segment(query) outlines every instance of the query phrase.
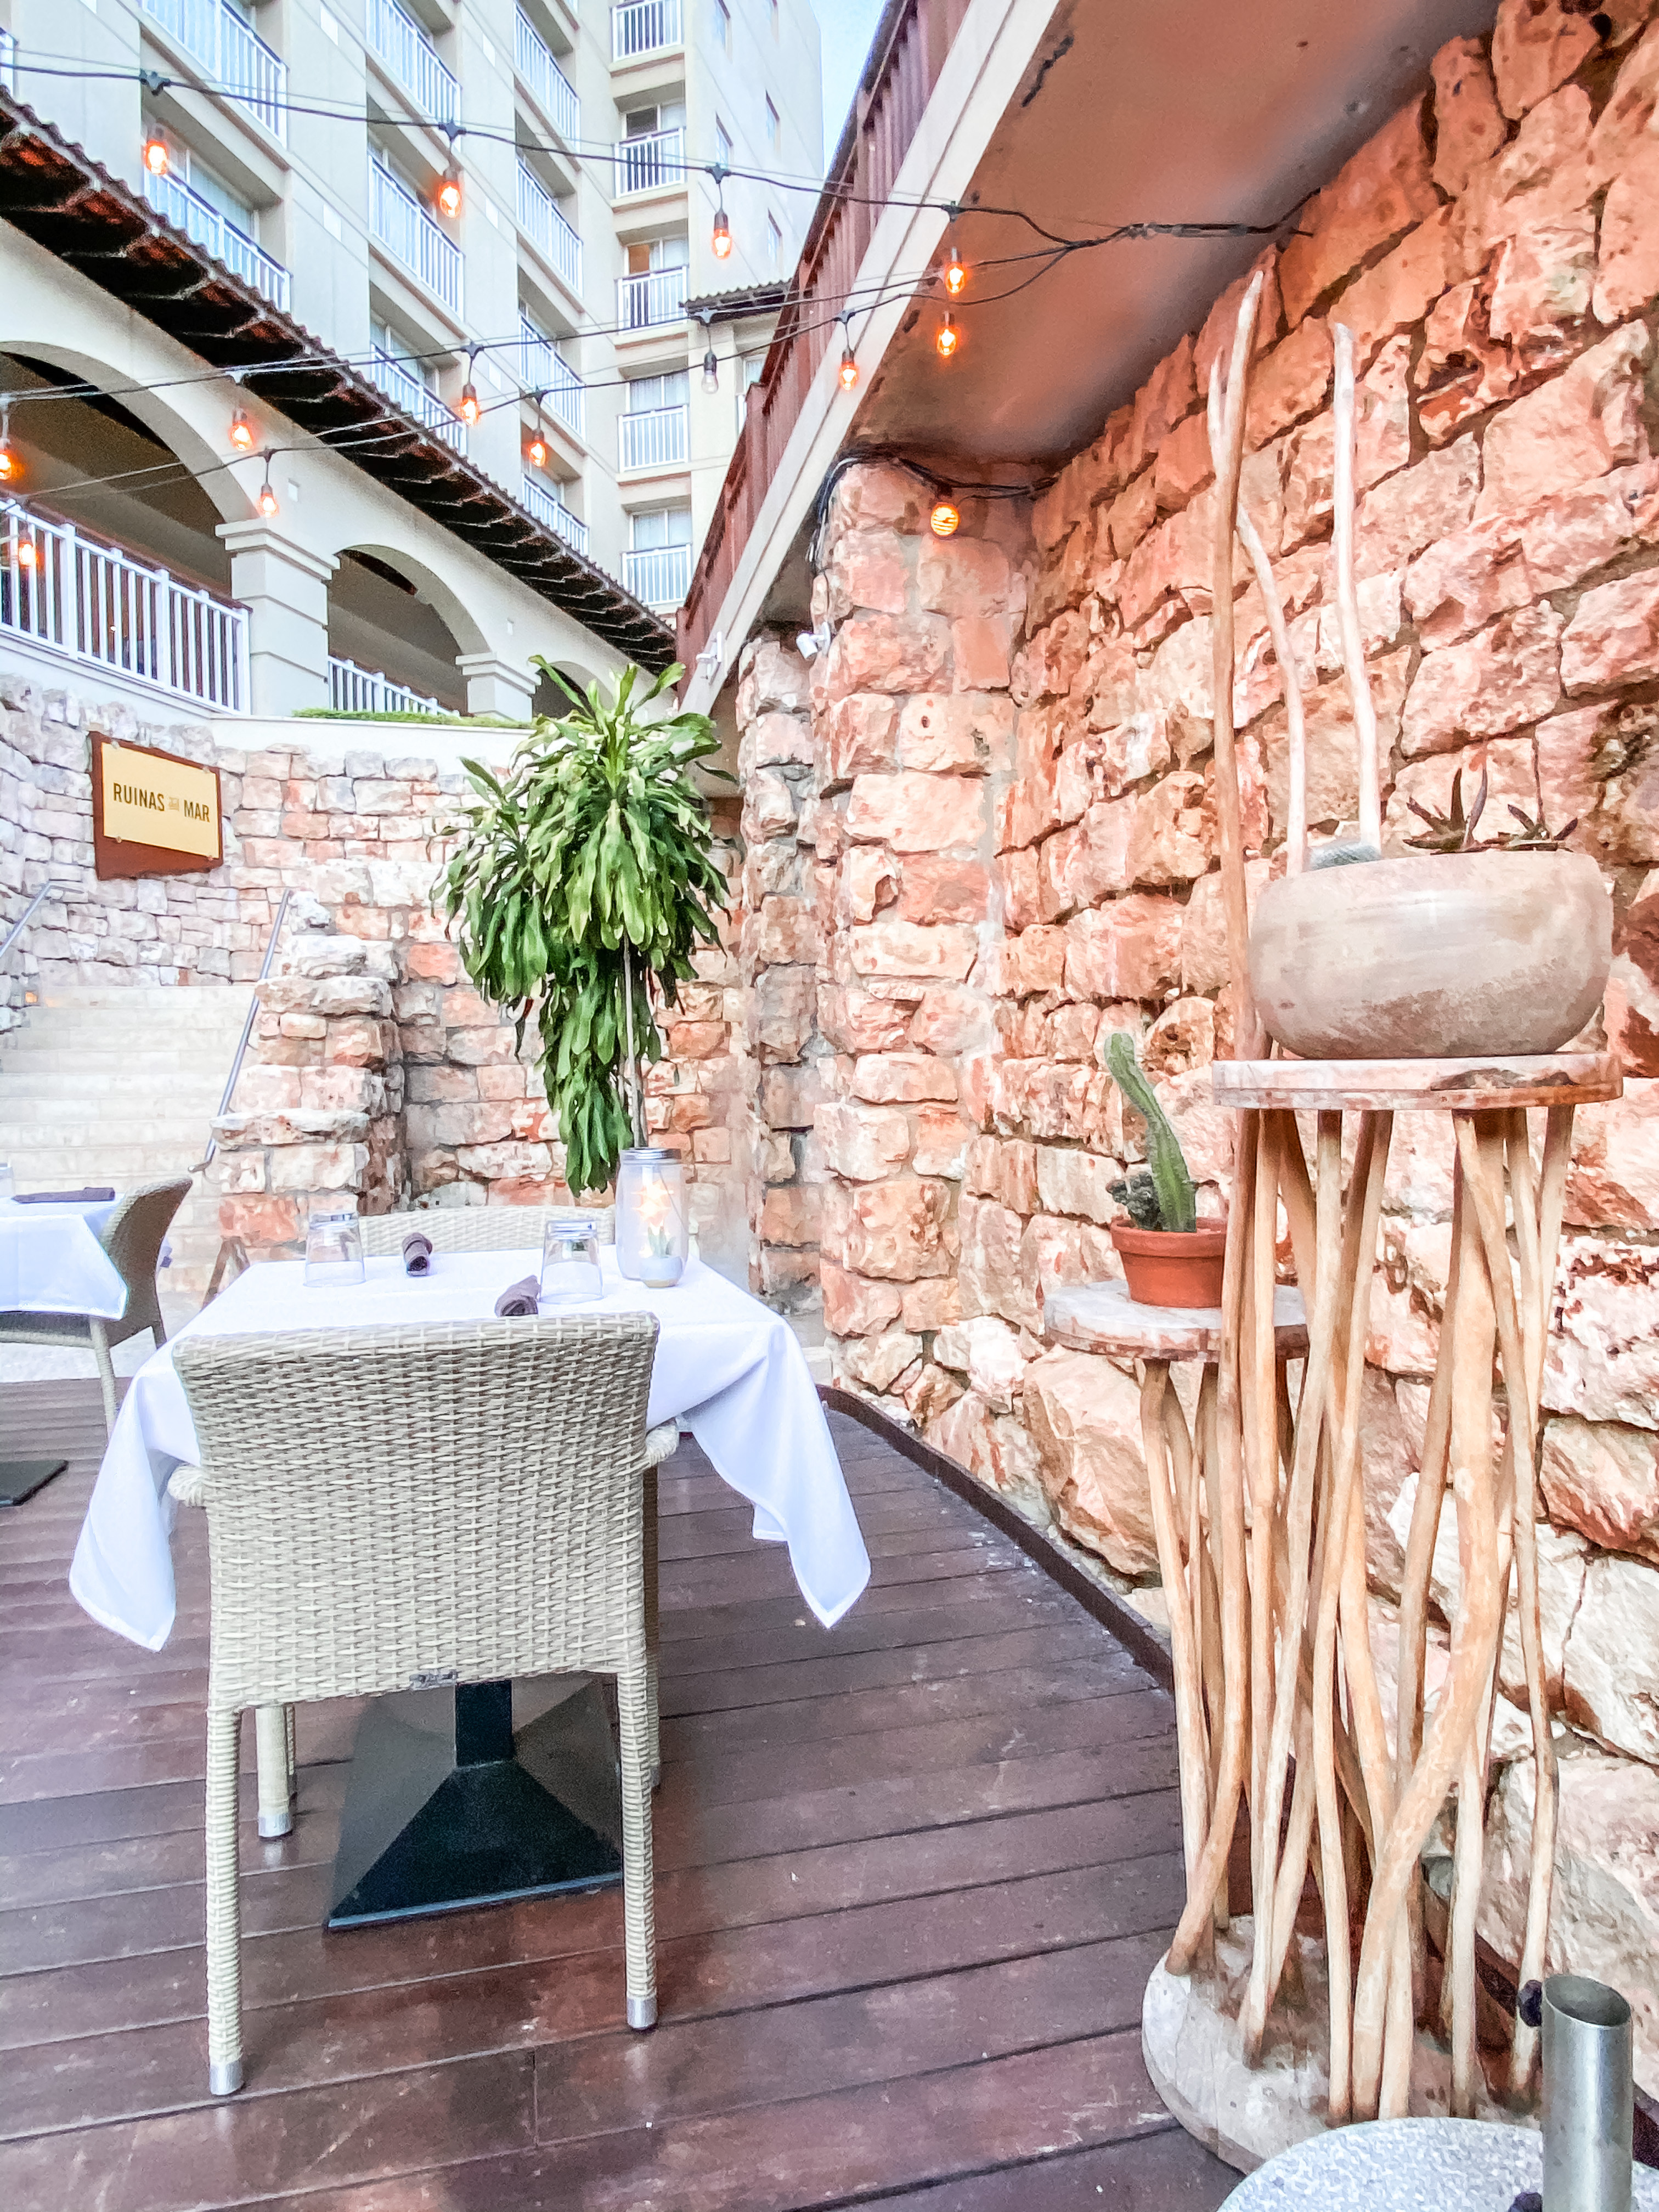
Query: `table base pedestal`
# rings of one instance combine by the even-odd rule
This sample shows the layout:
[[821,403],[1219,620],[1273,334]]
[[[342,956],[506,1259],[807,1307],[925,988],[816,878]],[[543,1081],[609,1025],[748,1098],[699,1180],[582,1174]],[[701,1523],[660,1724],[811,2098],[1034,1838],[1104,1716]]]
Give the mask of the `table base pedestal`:
[[68,1468],[67,1460],[0,1462],[0,1508],[17,1506]]
[[617,1882],[621,1878],[621,1805],[616,1750],[601,1686],[591,1677],[568,1677],[534,1686],[554,1700],[514,1735],[511,1682],[412,1692],[374,1701],[359,1723],[326,1926],[337,1929]]

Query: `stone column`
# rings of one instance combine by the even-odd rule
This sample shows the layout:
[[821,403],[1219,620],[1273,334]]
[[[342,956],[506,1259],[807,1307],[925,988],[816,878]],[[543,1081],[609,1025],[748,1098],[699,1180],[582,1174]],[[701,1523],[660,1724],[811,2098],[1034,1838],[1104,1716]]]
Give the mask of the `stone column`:
[[338,562],[334,556],[317,554],[262,520],[220,525],[217,531],[231,556],[231,592],[248,610],[250,681],[248,711],[261,716],[284,717],[302,708],[313,708],[328,703],[328,586]]
[[457,665],[466,684],[466,710],[470,714],[494,714],[515,721],[529,720],[537,678],[526,662],[511,662],[488,653],[458,656]]

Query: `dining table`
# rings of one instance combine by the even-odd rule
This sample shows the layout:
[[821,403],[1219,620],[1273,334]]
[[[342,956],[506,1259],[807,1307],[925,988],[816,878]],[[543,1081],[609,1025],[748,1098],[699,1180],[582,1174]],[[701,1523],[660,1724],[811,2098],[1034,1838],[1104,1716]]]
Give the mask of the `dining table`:
[[[371,1700],[358,1724],[328,1924],[348,1926],[620,1879],[620,1796],[611,1729],[599,1684],[576,1676],[533,1685],[491,1683],[421,1688]],[[659,1324],[647,1420],[652,1428],[673,1421],[694,1437],[721,1478],[751,1507],[754,1540],[784,1545],[805,1605],[830,1627],[857,1601],[870,1577],[868,1555],[803,1347],[785,1319],[693,1256],[672,1289],[653,1289],[621,1276],[613,1248],[603,1249],[599,1295],[544,1310],[571,1315],[649,1312]],[[538,1249],[435,1254],[425,1275],[408,1276],[398,1256],[368,1259],[362,1282],[307,1286],[303,1262],[259,1262],[235,1279],[132,1376],[93,1491],[70,1571],[70,1591],[94,1621],[149,1650],[161,1650],[173,1630],[176,1606],[172,1547],[179,1508],[167,1486],[173,1470],[198,1458],[194,1422],[172,1355],[184,1338],[313,1329],[340,1332],[487,1319],[507,1286],[540,1271]],[[499,1769],[492,1832],[459,1833],[444,1814],[447,1779],[467,1766]]]
[[[125,1308],[128,1288],[100,1241],[101,1231],[116,1206],[114,1198],[19,1201],[10,1196],[0,1199],[0,1313],[85,1314],[105,1319],[119,1318]],[[67,1467],[67,1460],[55,1455],[46,1459],[15,1460],[0,1456],[0,1507],[19,1506]]]

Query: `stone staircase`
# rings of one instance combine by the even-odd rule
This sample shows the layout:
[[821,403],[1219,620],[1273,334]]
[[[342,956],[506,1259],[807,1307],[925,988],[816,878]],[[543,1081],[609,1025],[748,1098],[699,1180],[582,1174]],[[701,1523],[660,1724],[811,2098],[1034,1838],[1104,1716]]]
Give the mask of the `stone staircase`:
[[[11,1163],[18,1190],[112,1183],[118,1190],[188,1172],[203,1157],[252,995],[251,986],[135,986],[125,988],[52,987],[0,1044],[0,1158]],[[166,1307],[200,1304],[218,1251],[217,1196],[198,1176],[170,1231],[173,1261],[161,1279]]]

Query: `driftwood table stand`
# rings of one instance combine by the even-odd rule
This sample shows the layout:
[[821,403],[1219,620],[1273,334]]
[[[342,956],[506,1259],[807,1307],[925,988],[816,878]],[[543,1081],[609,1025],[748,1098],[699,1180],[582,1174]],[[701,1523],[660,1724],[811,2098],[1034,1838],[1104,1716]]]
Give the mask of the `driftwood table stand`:
[[[1483,1811],[1498,1652],[1513,1583],[1532,1721],[1538,1787],[1522,1980],[1542,1973],[1553,1863],[1556,1771],[1540,1650],[1534,1522],[1539,1399],[1575,1106],[1618,1096],[1620,1079],[1612,1055],[1567,1054],[1509,1061],[1220,1062],[1212,1069],[1216,1099],[1239,1109],[1237,1151],[1212,1419],[1214,1599],[1173,1528],[1167,1565],[1188,1882],[1187,1904],[1163,1972],[1202,1977],[1224,1914],[1227,1858],[1241,1802],[1248,1808],[1254,1905],[1251,1957],[1237,2023],[1245,2064],[1258,2065],[1291,1953],[1296,1914],[1310,1870],[1322,1905],[1329,2013],[1328,2119],[1405,2116],[1419,2027],[1450,2041],[1449,2110],[1470,2116],[1482,2092],[1475,2047],[1475,1918],[1482,1875]],[[1397,1742],[1389,1753],[1370,1642],[1359,1444],[1360,1389],[1385,1172],[1395,1115],[1449,1114],[1455,1142],[1451,1258],[1401,1603]],[[1425,1717],[1424,1677],[1431,1562],[1446,1492],[1455,1510],[1462,1596],[1445,1684]],[[1459,1802],[1449,1929],[1437,2008],[1430,1996],[1419,1856],[1450,1791]],[[1276,1324],[1280,1209],[1307,1310],[1306,1357],[1291,1415]],[[1156,1513],[1181,1499],[1180,1444],[1148,1414],[1147,1453]],[[1517,2021],[1505,2087],[1517,2100],[1529,2093],[1535,2039]],[[1527,1117],[1544,1109],[1541,1164],[1534,1160]],[[1297,1116],[1313,1116],[1310,1166]],[[1146,1403],[1163,1396],[1149,1367]]]

